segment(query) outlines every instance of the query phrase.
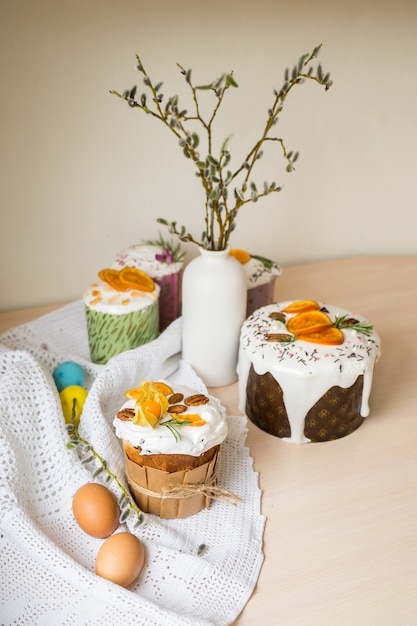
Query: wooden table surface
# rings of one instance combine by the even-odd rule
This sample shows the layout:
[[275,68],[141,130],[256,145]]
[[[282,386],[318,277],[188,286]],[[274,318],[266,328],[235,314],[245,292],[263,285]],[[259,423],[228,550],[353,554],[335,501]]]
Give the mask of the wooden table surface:
[[[302,445],[289,444],[262,431],[249,422],[247,441],[262,490],[262,512],[267,518],[264,537],[264,562],[255,591],[235,624],[239,626],[254,626],[260,624],[291,626],[417,626],[417,331],[417,257],[356,257],[285,268],[277,286],[277,300],[298,299],[314,299],[360,313],[372,322],[381,337],[382,355],[376,367],[370,404],[372,413],[355,433],[336,441]],[[0,331],[32,319],[54,309],[54,306],[0,313]],[[239,415],[236,383],[227,387],[211,389],[211,393],[219,397],[231,415]]]

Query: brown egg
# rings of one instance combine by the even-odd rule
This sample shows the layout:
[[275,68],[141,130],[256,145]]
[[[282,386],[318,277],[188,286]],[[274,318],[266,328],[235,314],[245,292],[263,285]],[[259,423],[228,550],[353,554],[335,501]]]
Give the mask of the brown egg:
[[115,531],[119,524],[120,511],[115,496],[107,488],[102,485],[94,483],[88,483],[78,489],[73,498],[72,506],[74,517],[77,522],[84,532],[94,537],[101,538],[105,538],[111,535]]
[[96,574],[113,582],[124,587],[127,587],[134,582],[139,575],[143,567],[144,561],[144,548],[142,542],[134,535],[128,532],[121,532],[113,535],[104,542],[100,548],[97,555],[95,568]]

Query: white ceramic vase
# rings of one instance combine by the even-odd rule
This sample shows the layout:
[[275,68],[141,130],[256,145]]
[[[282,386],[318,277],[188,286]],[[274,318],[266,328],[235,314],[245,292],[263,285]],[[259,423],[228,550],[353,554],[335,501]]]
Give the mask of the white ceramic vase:
[[183,359],[191,365],[207,386],[212,387],[228,385],[237,380],[237,365],[240,330],[246,315],[247,284],[245,274],[240,263],[228,254],[229,250],[211,251],[200,248],[200,255],[193,259],[185,268],[182,283],[182,314],[183,318],[182,351]]

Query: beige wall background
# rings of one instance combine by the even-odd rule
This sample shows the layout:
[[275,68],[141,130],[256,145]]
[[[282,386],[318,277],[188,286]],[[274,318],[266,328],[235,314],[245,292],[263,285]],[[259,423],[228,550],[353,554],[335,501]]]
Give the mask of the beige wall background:
[[[1,310],[76,299],[122,247],[158,236],[157,216],[175,220],[197,233],[203,229],[203,195],[194,171],[167,130],[140,111],[130,109],[108,93],[110,89],[124,90],[141,80],[134,63],[137,51],[154,79],[164,81],[164,94],[186,93],[175,62],[191,68],[196,82],[209,82],[225,71],[233,70],[240,89],[231,91],[216,131],[219,144],[228,134],[233,134],[232,149],[235,164],[244,156],[262,130],[274,87],[281,87],[285,67],[294,64],[302,54],[322,42],[321,62],[335,82],[328,92],[310,83],[293,92],[280,122],[280,133],[288,145],[301,153],[296,172],[288,175],[277,157],[273,179],[284,184],[284,191],[243,209],[231,244],[274,259],[283,265],[355,255],[407,255],[416,253],[417,51],[417,3],[413,0],[350,0],[302,0],[292,3],[280,0],[213,0],[209,2],[156,0],[146,3],[141,0],[0,0],[0,80],[1,160],[0,302]],[[258,181],[273,177],[266,161],[260,164]]]

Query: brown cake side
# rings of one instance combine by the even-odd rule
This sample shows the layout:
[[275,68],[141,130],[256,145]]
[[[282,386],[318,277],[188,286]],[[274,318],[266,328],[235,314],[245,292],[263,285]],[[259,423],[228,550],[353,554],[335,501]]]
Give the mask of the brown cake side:
[[[348,388],[335,386],[329,389],[311,408],[306,415],[304,431],[305,436],[313,442],[328,441],[343,437],[351,433],[361,425],[364,419],[360,413],[362,399],[363,381],[363,376],[359,376],[354,384]],[[270,372],[259,376],[251,365],[248,377],[246,392],[246,414],[253,423],[263,430],[275,436],[282,438],[291,436],[291,430],[284,402],[282,389]]]

